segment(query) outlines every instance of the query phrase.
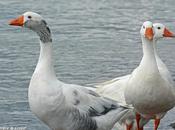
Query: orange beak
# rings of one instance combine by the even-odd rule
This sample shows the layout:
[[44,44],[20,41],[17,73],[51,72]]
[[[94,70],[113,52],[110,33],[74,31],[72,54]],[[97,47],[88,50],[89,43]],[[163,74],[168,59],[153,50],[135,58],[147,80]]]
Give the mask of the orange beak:
[[175,37],[175,35],[166,28],[165,27],[163,36],[166,37]]
[[9,22],[9,25],[18,26],[23,26],[24,22],[24,16],[19,16],[18,18],[14,19]]
[[153,40],[154,32],[153,34],[153,29],[151,28],[146,28],[145,37],[149,39],[149,40]]

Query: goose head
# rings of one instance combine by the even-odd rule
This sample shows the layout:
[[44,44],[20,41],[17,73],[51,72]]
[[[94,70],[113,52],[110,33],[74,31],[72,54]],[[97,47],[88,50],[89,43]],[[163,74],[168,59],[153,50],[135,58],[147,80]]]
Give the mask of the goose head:
[[141,28],[140,32],[141,36],[146,38],[147,39],[151,41],[153,40],[154,33],[153,32],[153,26],[152,22],[148,21],[144,22]]
[[168,31],[170,30],[166,28],[165,25],[164,25],[160,23],[154,23],[153,26],[155,35],[154,33],[154,39],[157,40],[164,37],[175,37],[175,35],[170,31]]
[[39,14],[32,12],[27,12],[25,13],[20,16],[16,18],[11,20],[9,23],[9,25],[15,26],[19,26],[27,28],[35,32],[39,35],[40,39],[43,43],[50,42],[52,41],[51,37],[51,33],[49,27],[48,27],[46,22]]

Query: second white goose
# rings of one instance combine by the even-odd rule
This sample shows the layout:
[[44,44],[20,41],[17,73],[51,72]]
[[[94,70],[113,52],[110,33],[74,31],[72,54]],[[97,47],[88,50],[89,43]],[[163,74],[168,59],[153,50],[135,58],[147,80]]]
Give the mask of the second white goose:
[[[157,129],[161,118],[167,111],[174,107],[175,103],[175,90],[174,85],[169,82],[160,71],[158,67],[158,63],[156,60],[155,48],[154,50],[155,44],[154,46],[155,41],[153,40],[148,40],[144,37],[142,35],[143,49],[143,54],[144,54],[140,64],[136,70],[134,70],[129,79],[125,90],[124,92],[126,101],[128,104],[132,104],[138,113],[141,113],[143,117],[150,118],[155,118],[155,130]],[[142,31],[145,31],[144,27],[142,27],[141,32],[142,34]],[[166,34],[168,30],[164,30]],[[160,62],[160,66],[162,66],[161,64]]]
[[[97,89],[96,91],[101,94],[108,97],[120,102],[126,104],[125,98],[124,95],[124,91],[126,87],[127,81],[128,83],[129,77],[132,75],[127,75],[125,76],[119,77],[109,81],[103,82],[105,83],[98,84],[94,87],[97,87]],[[154,24],[153,25],[154,35],[153,39],[154,45],[154,50],[157,63],[158,67],[159,70],[162,76],[167,80],[173,84],[175,84],[174,83],[170,74],[167,67],[166,66],[162,61],[158,55],[156,49],[156,44],[158,39],[165,37],[171,37],[175,36],[162,24],[160,23],[156,23]],[[135,124],[136,122],[134,121],[135,117],[135,114],[130,113],[127,118],[127,115],[125,119],[125,120],[122,121],[122,124],[126,124],[126,126],[127,130],[131,130],[129,129],[135,130],[136,125]],[[149,119],[143,119],[142,117],[140,124],[141,130],[143,126]],[[156,120],[155,125],[155,127],[158,127],[159,120]],[[143,23],[146,24],[147,22]],[[145,27],[147,26],[145,25],[144,25]],[[161,116],[163,116],[162,114]],[[117,126],[119,126],[118,124]]]

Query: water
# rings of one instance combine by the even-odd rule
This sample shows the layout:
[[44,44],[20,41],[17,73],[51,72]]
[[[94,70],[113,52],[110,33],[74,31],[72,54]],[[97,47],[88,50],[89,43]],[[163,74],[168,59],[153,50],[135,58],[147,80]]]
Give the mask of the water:
[[[174,9],[175,1],[173,0],[166,1],[156,0],[105,0],[30,0],[26,1],[18,0],[1,0],[0,3],[0,54],[0,121],[0,127],[11,126],[26,127],[30,130],[47,130],[49,129],[32,114],[29,108],[27,97],[28,85],[38,59],[39,51],[39,45],[37,36],[32,32],[27,30],[8,26],[8,20],[17,16],[27,11],[34,11],[40,13],[47,21],[53,33],[54,49],[55,66],[58,78],[64,82],[85,85],[85,84],[107,80],[112,78],[130,73],[138,65],[142,55],[141,42],[139,34],[140,27],[144,21],[149,20],[156,22],[161,22],[167,25],[170,29],[175,31],[174,21],[175,21]],[[171,39],[167,39],[159,41],[158,48],[161,57],[168,67],[175,80],[175,41]],[[171,129],[168,125],[174,121],[175,110],[170,112],[169,112],[161,123],[160,129]],[[146,127],[147,130],[153,129],[151,122]]]

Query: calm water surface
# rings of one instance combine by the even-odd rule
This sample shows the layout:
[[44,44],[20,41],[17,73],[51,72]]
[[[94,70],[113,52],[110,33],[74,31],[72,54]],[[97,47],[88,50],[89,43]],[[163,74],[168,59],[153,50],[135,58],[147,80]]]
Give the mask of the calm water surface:
[[[51,29],[53,34],[55,66],[58,78],[64,82],[84,85],[90,83],[104,81],[112,78],[130,73],[138,65],[142,55],[141,42],[139,34],[140,27],[144,21],[149,20],[156,22],[161,22],[167,25],[170,29],[175,31],[175,0],[153,0],[85,0],[10,0],[1,0],[0,3],[0,83],[0,127],[7,126],[26,126],[30,130],[48,130],[47,126],[40,122],[30,111],[27,97],[28,85],[38,59],[39,51],[39,43],[38,38],[35,33],[27,30],[8,26],[7,21],[27,11],[34,11],[40,13],[47,21]],[[175,80],[175,40],[171,39],[166,39],[159,42],[158,47],[159,53],[164,62],[166,63]],[[175,110],[170,111],[161,123],[160,130],[171,129],[168,125],[175,120]],[[153,130],[152,123],[149,123],[146,127],[147,130]]]

